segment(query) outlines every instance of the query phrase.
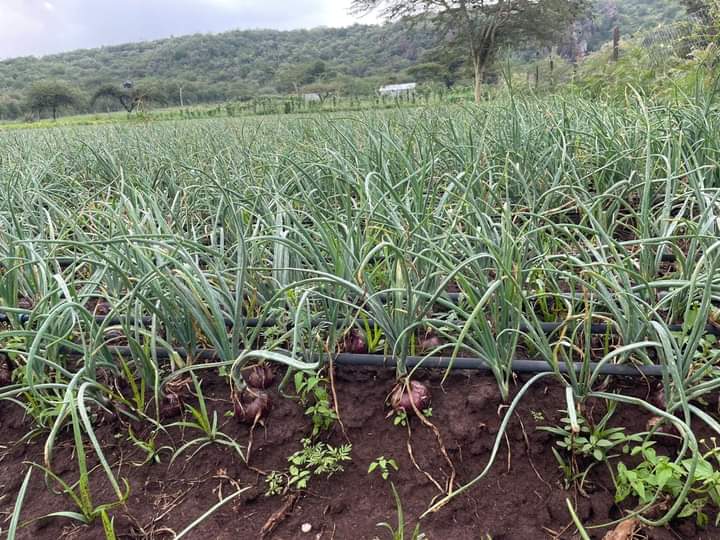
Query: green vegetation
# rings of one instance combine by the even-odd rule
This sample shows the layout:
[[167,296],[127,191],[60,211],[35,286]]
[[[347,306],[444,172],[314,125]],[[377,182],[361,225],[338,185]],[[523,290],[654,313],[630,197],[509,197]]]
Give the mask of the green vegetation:
[[719,18],[711,11],[703,18],[688,18],[630,34],[621,33],[617,60],[611,43],[606,43],[597,51],[590,54],[576,65],[555,54],[530,63],[515,59],[503,66],[503,71],[515,91],[529,91],[536,93],[580,92],[584,95],[624,102],[630,93],[638,92],[647,96],[662,97],[671,101],[681,94],[689,95],[695,93],[702,86],[705,91],[711,91],[719,57],[718,38]]
[[[685,503],[679,514],[682,518],[694,518],[698,526],[705,527],[710,519],[708,513],[711,508],[715,514],[720,507],[720,471],[717,470],[720,463],[718,456],[720,449],[714,447],[699,459],[694,469],[692,460],[684,460],[678,463],[663,455],[658,455],[651,441],[631,448],[630,455],[640,456],[642,460],[637,466],[630,468],[621,462],[617,467],[616,493],[615,500],[620,503],[631,495],[636,496],[641,504],[650,508],[654,505],[661,505],[678,497],[689,476],[692,483],[692,494]],[[715,524],[720,523],[720,513],[715,520]]]
[[574,431],[570,417],[563,417],[561,421],[562,427],[547,427],[539,428],[551,433],[560,439],[556,442],[557,446],[574,456],[586,457],[592,457],[598,462],[606,461],[609,453],[617,447],[626,444],[634,439],[626,435],[623,427],[608,427],[608,423],[614,413],[617,403],[610,402],[607,412],[600,421],[593,425],[588,425],[588,421],[578,416],[576,425],[580,431]]
[[628,37],[640,31],[648,31],[660,25],[673,23],[684,19],[687,15],[685,7],[681,1],[655,0],[601,0],[594,5],[592,23],[583,25],[582,36],[587,39],[588,50],[597,51],[605,44],[611,40],[614,27],[619,27],[622,35]]
[[337,419],[337,415],[332,406],[329,394],[326,388],[327,380],[316,374],[312,374],[308,375],[302,372],[297,372],[294,378],[296,391],[300,399],[301,404],[306,407],[305,414],[311,418],[313,427],[312,436],[314,437],[331,428],[335,423]]
[[621,49],[618,61],[612,61],[612,51],[609,45],[587,59],[578,69],[575,80],[578,87],[592,95],[609,97],[622,100],[630,88],[648,95],[661,96],[671,99],[679,93],[693,94],[699,85],[705,85],[708,89],[713,83],[713,76],[718,60],[718,46],[712,28],[700,23],[684,21],[667,26],[659,30],[646,32],[621,42]]
[[[125,111],[114,116],[71,117],[54,129],[2,130],[0,141],[0,402],[24,409],[30,439],[44,441],[42,457],[27,467],[65,495],[69,510],[48,515],[103,527],[106,539],[116,538],[114,516],[133,496],[126,472],[98,432],[107,422],[136,453],[129,466],[190,465],[207,451],[226,451],[234,465],[262,478],[266,495],[283,497],[280,515],[315,484],[338,481],[362,441],[350,441],[336,393],[336,359],[373,354],[393,363],[395,374],[356,384],[383,385],[384,402],[362,404],[369,414],[387,415],[411,464],[437,489],[420,519],[453,504],[456,498],[481,484],[494,465],[512,419],[527,394],[550,380],[564,392],[553,409],[565,412],[553,426],[550,409],[531,412],[547,433],[567,487],[584,494],[591,473],[606,472],[629,523],[662,526],[683,517],[708,526],[720,505],[720,477],[715,440],[707,450],[700,433],[720,434],[718,411],[707,405],[720,388],[717,320],[720,316],[720,117],[717,30],[709,20],[677,23],[678,34],[662,42],[646,32],[625,41],[616,61],[604,47],[576,68],[558,59],[549,84],[527,84],[517,69],[523,53],[510,57],[487,101],[471,105],[469,89],[446,91],[463,67],[452,68],[424,36],[413,53],[388,52],[409,75],[435,82],[432,90],[401,98],[337,97],[334,85],[345,76],[379,82],[381,71],[351,74],[329,60],[285,59],[286,86],[275,86],[272,92],[317,92],[322,98],[311,105],[296,96],[267,96],[210,106],[145,110],[170,95],[147,79],[126,85],[88,84],[94,103]],[[447,418],[467,411],[445,409],[419,371],[440,356],[452,367],[461,359],[482,364],[496,385],[501,422],[483,469],[464,473],[459,486],[453,461],[443,442]],[[302,421],[301,433],[281,434],[288,447],[268,470],[256,469],[253,440],[293,415]],[[398,461],[379,456],[366,471],[390,483],[398,524],[381,524],[393,538],[421,538],[420,525],[408,531],[399,492],[389,479],[401,473]],[[51,115],[84,99],[60,81],[34,83],[30,96],[33,107]],[[658,387],[644,399],[606,374],[607,367],[652,370]],[[426,428],[444,463],[437,470],[423,471],[411,448],[415,427]],[[234,489],[177,535],[187,535],[217,509],[249,489],[220,470],[213,478],[229,481]],[[9,535],[23,529],[31,472],[27,472],[10,518]],[[646,429],[632,431],[620,423],[617,407],[650,416]],[[538,360],[543,369],[520,384],[516,376],[519,356]],[[574,504],[566,501],[579,535],[589,537]],[[347,28],[346,38],[398,27]],[[274,71],[263,84],[285,85]],[[61,448],[74,458],[57,466]],[[410,29],[391,38],[411,40]],[[259,33],[279,39],[297,34]],[[668,439],[679,444],[655,450]]]
[[321,442],[312,443],[310,439],[302,439],[303,448],[292,455],[288,458],[289,466],[287,471],[283,472],[273,471],[267,476],[266,481],[267,487],[266,496],[283,495],[290,490],[306,490],[310,481],[314,476],[330,478],[333,474],[342,472],[344,468],[343,463],[351,460],[352,445],[348,444],[338,447],[334,447]]
[[[128,495],[95,435],[96,424],[109,413],[147,425],[141,441],[128,427],[127,438],[140,445],[142,466],[152,466],[161,451],[193,461],[206,446],[227,447],[241,466],[249,466],[254,428],[274,422],[271,399],[298,400],[308,422],[302,449],[289,457],[288,469],[269,476],[268,489],[275,494],[305,487],[313,476],[339,475],[351,449],[326,440],[341,420],[333,395],[332,354],[369,345],[398,362],[388,401],[395,417],[436,430],[430,393],[409,357],[474,356],[486,363],[507,406],[487,468],[462,487],[450,483],[429,512],[437,511],[483,479],[493,462],[518,403],[537,382],[551,378],[566,389],[567,420],[555,430],[562,450],[577,460],[569,469],[574,478],[590,464],[624,460],[615,449],[630,442],[651,443],[670,425],[684,444],[666,460],[680,474],[662,514],[642,515],[664,492],[646,490],[638,511],[646,522],[663,524],[693,507],[702,521],[699,499],[713,500],[714,491],[697,498],[704,462],[694,430],[701,425],[720,434],[720,425],[701,400],[720,387],[718,356],[706,328],[717,316],[718,222],[720,119],[717,96],[699,71],[697,91],[671,102],[631,93],[625,102],[586,99],[578,95],[533,97],[511,94],[473,107],[452,104],[335,115],[286,115],[0,132],[3,201],[0,210],[0,306],[4,320],[0,340],[5,376],[0,395],[25,407],[37,433],[47,437],[44,473],[52,479],[56,442],[66,436],[97,458],[99,474],[91,475],[78,451],[80,483],[64,488],[85,522],[112,512],[115,506],[94,507],[90,484],[102,477],[120,502]],[[622,393],[609,393],[602,365],[658,366],[662,373],[662,407]],[[657,416],[656,428],[638,435],[611,424],[617,402]],[[512,397],[513,360],[522,353],[546,361],[551,371],[534,376]],[[220,415],[202,385],[207,376],[222,380],[235,414]],[[174,428],[184,431],[183,443],[156,450],[154,435]],[[596,422],[581,413],[590,398],[608,403],[608,415]],[[246,426],[250,439],[242,445],[225,433],[230,421]],[[592,324],[607,325],[600,337],[592,337]],[[641,473],[626,465],[626,483]],[[126,346],[118,363],[117,339]],[[566,363],[578,363],[578,370],[563,371]]]
[[[286,96],[310,93],[348,97],[372,96],[380,85],[397,82],[415,81],[441,87],[471,86],[473,66],[465,46],[458,47],[443,39],[444,32],[424,26],[414,27],[405,21],[379,26],[356,25],[348,28],[303,30],[284,32],[267,30],[235,31],[212,35],[194,35],[155,41],[75,51],[38,58],[27,57],[0,61],[0,121],[37,117],[37,110],[28,103],[28,91],[34,83],[72,85],[73,103],[58,104],[63,114],[124,111],[141,103],[156,108],[176,107],[189,108],[204,104],[229,102],[236,105],[273,96]],[[682,18],[684,8],[677,0],[600,0],[594,4],[592,20],[583,21],[581,35],[592,53],[610,39],[613,26],[620,25],[624,38],[642,29]],[[534,58],[538,42],[526,36],[520,41],[531,50],[519,52],[523,58]],[[568,27],[566,35],[557,38],[558,51],[568,59]],[[486,82],[496,81],[498,77],[488,56],[485,77]],[[129,93],[121,86],[129,77],[135,88]],[[560,31],[558,20],[546,30]],[[127,97],[123,105],[121,97],[124,93]],[[515,39],[513,45],[516,50],[519,42]]]
[[427,537],[421,532],[419,522],[416,526],[410,533],[409,539],[406,535],[406,529],[405,516],[402,505],[402,502],[396,488],[393,483],[390,484],[395,504],[397,517],[397,526],[384,522],[377,525],[387,530],[392,540],[425,540]]
[[587,11],[587,3],[583,0],[545,0],[538,2],[523,0],[507,0],[499,2],[488,2],[480,0],[353,0],[353,6],[360,11],[379,10],[388,20],[414,20],[419,24],[427,25],[445,38],[445,46],[460,51],[470,58],[473,70],[475,102],[482,101],[486,70],[492,67],[500,50],[508,48],[512,50],[531,45],[537,47],[551,45],[569,32],[568,28]]
[[[372,474],[376,470],[384,481],[389,482],[394,501],[396,512],[397,525],[394,526],[386,522],[378,523],[377,526],[387,530],[392,540],[406,540],[406,529],[405,514],[400,496],[394,483],[389,480],[391,472],[396,472],[400,470],[394,459],[387,459],[383,456],[380,456],[371,463],[368,469],[368,474]],[[423,540],[427,538],[420,530],[420,523],[417,523],[410,535],[410,540]]]
[[395,460],[391,458],[392,459],[387,459],[382,455],[375,460],[371,463],[368,469],[368,474],[370,474],[376,470],[378,471],[380,475],[383,480],[388,480],[390,474],[393,470],[397,472],[399,468]]
[[54,121],[57,117],[58,109],[65,107],[71,107],[75,106],[79,103],[80,99],[74,89],[67,84],[57,81],[39,81],[32,84],[28,92],[28,105],[31,111],[36,112],[38,116],[45,110],[50,112]]
[[555,445],[559,448],[551,449],[563,474],[566,489],[576,486],[580,491],[584,493],[586,479],[591,469],[598,464],[606,464],[609,468],[611,460],[618,457],[617,451],[618,447],[626,449],[630,442],[642,442],[642,436],[635,434],[629,435],[625,433],[625,427],[609,427],[609,423],[615,411],[617,403],[610,400],[607,405],[607,412],[599,421],[591,423],[581,415],[571,415],[561,418],[559,426],[540,426],[538,430],[547,431],[556,437]]
[[91,102],[90,97],[109,85],[120,92],[124,81],[129,78],[146,93],[152,95],[158,106],[191,106],[203,103],[234,101],[266,95],[289,94],[317,91],[320,83],[343,95],[370,95],[382,84],[407,81],[403,70],[421,61],[434,44],[434,36],[427,32],[408,31],[405,24],[380,26],[356,25],[348,28],[303,30],[285,32],[268,30],[233,31],[215,35],[195,35],[143,43],[130,44],[76,51],[39,58],[22,58],[0,61],[0,119],[17,118],[25,109],[26,90],[33,82],[51,79],[72,82],[85,97],[85,103],[74,109],[82,112],[124,110],[115,98]]

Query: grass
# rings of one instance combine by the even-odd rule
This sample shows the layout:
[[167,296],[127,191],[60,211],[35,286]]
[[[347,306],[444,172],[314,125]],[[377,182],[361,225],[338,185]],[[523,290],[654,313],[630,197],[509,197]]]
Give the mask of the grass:
[[0,130],[13,131],[18,130],[96,126],[111,124],[144,124],[155,122],[243,117],[247,118],[283,115],[293,117],[344,112],[370,111],[384,109],[411,108],[433,105],[444,102],[469,101],[471,92],[466,88],[459,88],[447,95],[427,93],[413,97],[402,96],[398,98],[368,96],[331,98],[322,103],[307,103],[295,96],[278,96],[258,97],[248,101],[166,107],[154,107],[129,114],[124,111],[114,111],[63,115],[56,119],[48,118],[36,119],[32,121],[16,120],[0,121]]
[[[677,427],[684,441],[676,461],[699,458],[692,427],[699,421],[720,434],[720,423],[693,403],[720,387],[717,355],[704,330],[718,315],[720,117],[714,92],[701,92],[671,105],[634,95],[621,105],[575,97],[522,98],[514,95],[476,107],[456,105],[317,115],[296,115],[108,125],[0,132],[0,254],[3,269],[0,306],[10,318],[0,333],[0,346],[16,365],[13,384],[0,389],[0,397],[22,402],[41,429],[48,430],[48,455],[55,439],[71,423],[77,444],[89,439],[120,499],[123,495],[96,441],[86,409],[103,408],[119,398],[103,381],[106,373],[132,381],[134,397],[124,400],[131,414],[161,427],[159,400],[166,385],[184,374],[217,371],[242,392],[245,383],[238,374],[251,360],[283,364],[288,370],[282,390],[294,371],[313,373],[326,366],[352,327],[364,333],[372,322],[379,350],[398,359],[398,381],[415,375],[404,363],[408,355],[480,356],[490,367],[503,399],[510,402],[513,358],[526,355],[546,360],[555,371],[532,378],[510,404],[492,454],[496,454],[512,411],[535,382],[552,377],[566,386],[570,411],[591,396],[642,407]],[[605,392],[600,371],[589,363],[660,364],[663,368],[664,410],[636,398]],[[208,411],[192,409],[204,443],[226,442]],[[482,479],[493,460],[465,486],[452,486],[430,511],[438,510]],[[121,369],[108,344],[119,334],[133,353]],[[683,506],[680,498],[663,517],[648,521],[663,525]],[[108,317],[96,319],[89,301],[107,304]],[[559,362],[580,362],[582,370],[560,373]],[[599,339],[589,331],[595,322],[612,329]],[[215,361],[197,360],[207,347],[218,351]],[[420,349],[426,335],[438,337],[429,351]],[[143,407],[142,387],[155,405]],[[543,329],[546,322],[560,323],[552,333]]]

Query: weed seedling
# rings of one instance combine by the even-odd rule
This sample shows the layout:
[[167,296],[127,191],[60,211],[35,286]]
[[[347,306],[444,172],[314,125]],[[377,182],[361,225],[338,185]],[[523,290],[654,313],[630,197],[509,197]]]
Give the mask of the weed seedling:
[[337,414],[332,406],[329,394],[326,388],[327,380],[317,374],[308,374],[300,371],[295,374],[294,379],[295,387],[301,403],[306,407],[305,414],[311,418],[313,426],[312,437],[315,437],[321,433],[330,429],[337,419]]
[[[402,503],[399,495],[392,481],[390,484],[393,495],[395,501],[397,517],[397,525],[394,527],[390,524],[386,522],[378,523],[378,527],[382,527],[388,530],[391,536],[392,540],[406,540],[405,519]],[[420,531],[420,524],[418,523],[412,532],[409,540],[426,540],[426,535]]]
[[266,496],[286,494],[291,489],[300,491],[305,490],[313,476],[323,476],[328,478],[335,474],[344,470],[343,463],[351,460],[352,444],[336,447],[320,442],[314,443],[308,438],[302,440],[303,448],[288,458],[289,466],[286,472],[275,471],[271,472],[266,479]]
[[[566,487],[579,480],[581,487],[590,469],[599,463],[607,463],[610,458],[618,456],[612,454],[613,450],[620,446],[625,446],[630,442],[639,442],[643,439],[638,435],[627,435],[622,427],[611,428],[607,426],[614,413],[617,405],[613,402],[609,402],[607,412],[597,424],[591,426],[588,421],[578,414],[576,418],[576,430],[573,429],[573,423],[570,415],[562,418],[560,427],[544,426],[537,428],[550,433],[556,437],[556,446],[570,456],[568,461],[555,447],[551,449],[564,475]],[[585,467],[580,466],[579,459],[592,459],[591,463]]]
[[398,471],[399,467],[394,459],[387,459],[382,455],[375,460],[371,463],[368,469],[368,474],[371,474],[373,471],[378,470],[383,480],[387,480],[389,478],[391,470]]
[[[629,450],[630,456],[639,456],[643,459],[637,466],[630,468],[620,461],[617,466],[615,501],[621,502],[631,495],[636,496],[640,504],[647,508],[664,501],[676,499],[679,495],[691,469],[691,459],[685,459],[676,464],[669,457],[656,454],[653,441],[647,441]],[[679,519],[694,517],[699,527],[706,527],[709,522],[707,507],[713,505],[716,511],[720,506],[720,471],[716,468],[720,463],[720,448],[715,447],[699,459],[694,472],[691,493],[678,515]],[[715,520],[715,525],[720,524],[720,513]]]
[[183,429],[199,432],[200,436],[190,440],[177,449],[173,455],[171,463],[175,461],[179,456],[191,448],[196,447],[187,459],[190,459],[207,446],[214,443],[227,446],[236,451],[243,460],[247,462],[247,457],[238,443],[231,437],[222,432],[219,427],[217,411],[213,411],[212,416],[210,416],[200,383],[194,374],[192,374],[193,381],[198,401],[198,408],[185,403],[185,407],[191,416],[191,420],[185,420],[173,423],[169,426],[179,427]]

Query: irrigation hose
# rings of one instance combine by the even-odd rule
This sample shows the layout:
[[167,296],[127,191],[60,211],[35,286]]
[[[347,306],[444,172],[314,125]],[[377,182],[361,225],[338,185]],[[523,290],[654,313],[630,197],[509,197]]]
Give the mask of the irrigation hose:
[[[92,265],[93,264],[100,266],[107,266],[107,264],[100,261],[95,261],[83,258],[83,257],[57,257],[53,259],[45,259],[46,263],[50,264],[54,262],[62,269],[66,269],[71,267],[80,263]],[[672,263],[677,262],[677,257],[672,253],[663,253],[661,256],[661,262]],[[8,270],[7,264],[0,263],[0,268]],[[379,258],[370,260],[374,263],[382,262]],[[39,261],[27,261],[25,262],[33,263]],[[502,217],[499,216],[495,216],[498,220]]]
[[[251,328],[259,326],[266,327],[273,327],[278,324],[275,318],[259,319],[252,318],[241,321],[246,327]],[[602,323],[597,323],[590,326],[590,333],[595,335],[612,334],[618,334],[614,326]],[[104,323],[108,326],[123,326],[128,320],[123,318],[110,318],[103,316],[95,316],[95,320],[99,325]],[[552,322],[539,323],[543,333],[550,334],[563,327],[564,323]],[[134,326],[150,326],[153,322],[153,317],[142,317],[138,319],[130,318]],[[720,336],[720,327],[708,324],[704,330],[706,334]],[[683,324],[672,324],[667,327],[672,332],[684,332]],[[24,313],[17,316],[20,324],[26,324],[29,320],[29,315]],[[322,319],[316,319],[311,322],[313,328],[328,323]],[[0,323],[10,322],[8,315],[0,310]],[[235,326],[233,319],[224,318],[225,325],[230,328]],[[341,320],[336,323],[341,327],[350,324],[350,321]],[[519,331],[526,332],[532,329],[522,324]],[[368,325],[373,329],[376,325],[375,321],[369,320]],[[290,330],[290,326],[285,329]]]
[[[431,357],[411,356],[406,359],[406,367],[413,368],[419,366],[423,368],[445,370],[449,368],[455,370],[491,371],[491,366],[481,358],[467,357],[460,357],[453,359],[449,357]],[[361,367],[396,368],[397,358],[374,354],[361,354],[340,353],[333,358],[336,365]],[[600,375],[607,375],[648,378],[647,377],[661,377],[664,369],[659,365],[647,365],[639,366],[623,364],[605,364],[599,370]],[[511,362],[511,371],[520,374],[530,374],[552,372],[556,370],[546,360],[516,359]],[[588,364],[559,362],[558,369],[560,373],[568,373],[571,365],[576,373],[585,368],[595,370],[599,364],[594,362]],[[219,358],[215,349],[198,349],[192,356],[194,360],[212,361]],[[107,350],[112,355],[128,358],[134,357],[131,348],[126,346],[108,346]],[[156,353],[157,359],[169,359],[172,353],[165,349],[157,349]],[[69,356],[82,357],[85,353],[73,349],[65,348],[61,352]],[[189,356],[185,349],[180,348],[172,351],[183,359]]]

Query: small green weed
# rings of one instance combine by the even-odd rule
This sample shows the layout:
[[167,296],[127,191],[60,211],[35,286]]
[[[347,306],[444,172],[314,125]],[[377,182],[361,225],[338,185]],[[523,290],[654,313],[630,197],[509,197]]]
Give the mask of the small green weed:
[[[628,452],[632,456],[642,456],[642,461],[635,467],[629,468],[622,462],[617,464],[616,491],[615,500],[620,503],[631,495],[637,497],[640,504],[645,506],[668,499],[672,500],[678,497],[691,469],[692,460],[688,459],[676,463],[666,456],[659,455],[653,447],[654,441],[647,441],[642,444],[634,447]],[[717,468],[720,463],[720,448],[715,447],[699,459],[693,475],[694,481],[687,501],[679,513],[678,518],[694,518],[699,527],[705,527],[709,522],[707,507],[712,504],[716,509],[720,508],[720,472]],[[720,524],[720,513],[715,520],[715,525]]]
[[291,490],[305,490],[313,476],[324,476],[328,478],[334,474],[344,470],[343,463],[351,460],[352,445],[348,444],[338,447],[334,447],[325,443],[319,442],[313,444],[311,439],[302,439],[303,449],[296,452],[288,458],[289,466],[286,472],[272,471],[266,479],[266,495],[271,496],[284,494]]

